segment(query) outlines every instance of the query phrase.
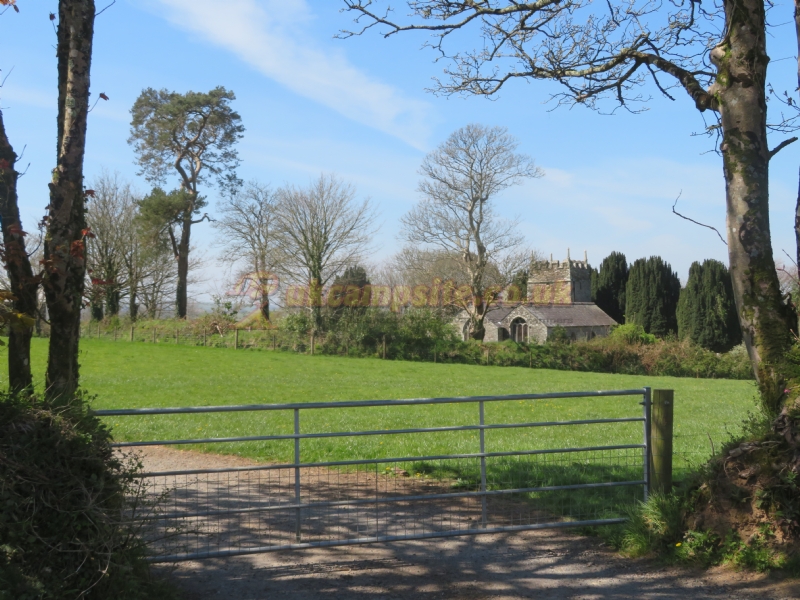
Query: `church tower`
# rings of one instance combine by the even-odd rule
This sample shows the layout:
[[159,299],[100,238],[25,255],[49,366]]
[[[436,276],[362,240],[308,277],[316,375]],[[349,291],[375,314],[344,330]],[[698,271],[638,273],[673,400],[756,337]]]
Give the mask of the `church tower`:
[[591,302],[591,269],[585,252],[583,261],[570,259],[569,248],[566,261],[554,261],[551,254],[550,260],[542,261],[531,261],[528,278],[528,301],[535,304],[570,304],[586,302]]

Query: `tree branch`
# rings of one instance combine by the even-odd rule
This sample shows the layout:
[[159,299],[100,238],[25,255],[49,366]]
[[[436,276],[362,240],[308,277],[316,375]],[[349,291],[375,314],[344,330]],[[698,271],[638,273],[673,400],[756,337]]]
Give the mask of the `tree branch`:
[[677,203],[680,198],[682,192],[681,192],[672,207],[672,212],[676,215],[697,225],[710,229],[716,232],[721,241],[727,246],[727,242],[723,238],[720,233],[715,227],[704,224],[697,221],[679,213],[674,209]]
[[769,151],[768,156],[770,160],[782,149],[798,140],[798,137],[794,136],[796,137],[789,138],[783,141],[776,147],[774,149]]

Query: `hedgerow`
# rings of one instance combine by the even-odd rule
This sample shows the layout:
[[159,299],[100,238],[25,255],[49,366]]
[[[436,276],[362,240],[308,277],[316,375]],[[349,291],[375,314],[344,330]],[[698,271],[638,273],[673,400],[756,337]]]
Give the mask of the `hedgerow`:
[[0,574],[0,600],[27,600],[75,598],[117,598],[129,600],[172,597],[163,583],[151,579],[145,559],[145,546],[130,518],[138,492],[135,475],[138,465],[113,453],[109,429],[87,412],[84,401],[79,397],[70,407],[57,409],[42,401],[3,394],[0,398]]

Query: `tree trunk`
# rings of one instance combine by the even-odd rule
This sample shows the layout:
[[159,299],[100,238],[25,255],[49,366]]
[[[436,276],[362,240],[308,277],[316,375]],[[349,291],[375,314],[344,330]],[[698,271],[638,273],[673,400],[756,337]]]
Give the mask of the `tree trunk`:
[[[19,212],[17,190],[18,175],[15,170],[16,156],[5,132],[2,111],[0,111],[0,225],[4,249],[4,260],[11,287],[11,292],[15,297],[13,304],[14,311],[35,319],[37,312],[37,299],[38,281],[34,276],[25,244]],[[32,388],[32,380],[30,358],[30,346],[33,328],[22,325],[9,326],[8,359],[9,388],[12,393]]]
[[[796,246],[796,260],[795,265],[797,269],[797,276],[800,277],[800,175],[798,181],[798,196],[796,205],[795,224]],[[798,49],[797,65],[798,89],[800,91],[800,0],[795,0],[794,9],[794,15],[796,35],[796,42]]]
[[138,316],[138,311],[137,296],[138,290],[136,286],[132,285],[130,289],[129,296],[129,315],[132,322],[135,322]]
[[91,302],[90,311],[90,315],[92,320],[97,321],[102,321],[104,317],[104,313],[102,301],[100,298],[98,298]]
[[269,297],[268,293],[262,291],[261,296],[260,310],[263,319],[268,323],[270,319],[270,308]]
[[44,286],[51,328],[46,384],[46,396],[55,402],[65,404],[71,402],[78,386],[78,349],[85,270],[85,200],[83,184],[83,169],[89,100],[90,71],[95,7],[94,0],[60,0],[59,5],[59,23],[57,33],[58,84],[58,110],[57,163],[50,188],[50,200],[46,237],[44,246],[45,266]]
[[717,80],[712,89],[718,101],[723,131],[722,151],[726,184],[727,216],[727,232],[731,273],[735,298],[744,340],[752,363],[759,388],[763,407],[769,415],[780,411],[786,384],[785,356],[792,343],[791,330],[794,326],[791,310],[783,301],[772,252],[768,207],[768,183],[769,149],[767,143],[766,121],[767,109],[765,87],[768,60],[765,41],[765,13],[763,0],[725,0],[724,5],[729,27],[726,39],[712,51],[712,60],[718,68]]
[[188,293],[188,260],[190,243],[191,227],[191,211],[187,211],[189,217],[184,219],[181,231],[181,236],[178,247],[177,259],[178,263],[178,275],[176,291],[176,316],[181,319],[185,319],[187,315]]

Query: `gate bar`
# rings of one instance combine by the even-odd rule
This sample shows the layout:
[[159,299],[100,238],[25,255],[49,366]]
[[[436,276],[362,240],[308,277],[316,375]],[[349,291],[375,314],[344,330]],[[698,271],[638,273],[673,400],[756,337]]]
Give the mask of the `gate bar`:
[[[623,445],[531,450],[523,451],[511,451],[480,453],[474,453],[384,458],[321,462],[301,463],[301,468],[339,466],[350,466],[355,465],[455,459],[465,459],[485,457],[489,458],[511,456],[522,456],[548,454],[585,452],[630,449],[646,449],[644,444]],[[242,472],[284,469],[292,468],[295,463],[281,463],[249,466],[207,469],[199,469],[175,471],[147,472],[132,475],[136,478],[179,475],[189,475]]]
[[294,488],[295,486],[295,500],[298,507],[296,510],[296,520],[295,529],[296,539],[299,543],[301,539],[301,509],[299,505],[301,504],[301,492],[300,461],[300,409],[294,409],[294,430],[295,434],[294,451],[295,477]]
[[598,397],[636,395],[643,395],[645,388],[638,389],[548,393],[540,394],[525,394],[498,396],[445,397],[390,400],[339,401],[304,403],[270,404],[188,407],[125,409],[104,409],[90,411],[97,416],[107,416],[202,413],[277,410],[353,408],[372,406],[396,406],[465,403],[483,401],[500,401]]
[[506,424],[451,426],[386,430],[377,430],[346,432],[336,432],[255,436],[249,436],[222,438],[209,438],[174,440],[162,440],[112,443],[112,447],[129,447],[163,445],[195,444],[279,440],[367,436],[404,434],[413,433],[430,433],[454,431],[463,431],[497,429],[504,429],[598,424],[634,422],[647,421],[642,417],[629,417],[625,418],[591,419],[564,421],[537,422]]
[[467,498],[480,497],[484,500],[489,496],[499,496],[511,494],[559,491],[582,489],[600,489],[616,487],[625,487],[643,485],[643,480],[633,481],[606,482],[583,484],[577,484],[481,491],[444,493],[401,496],[391,496],[380,498],[356,498],[348,500],[324,501],[305,503],[273,505],[240,509],[201,511],[193,513],[174,513],[156,514],[139,517],[140,520],[156,521],[168,519],[255,513],[297,510],[313,508],[344,506],[372,505],[421,500],[438,500],[456,498]]

